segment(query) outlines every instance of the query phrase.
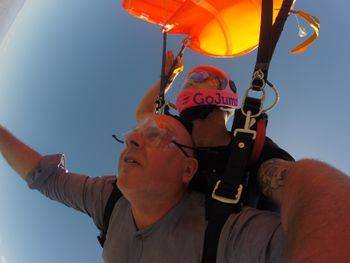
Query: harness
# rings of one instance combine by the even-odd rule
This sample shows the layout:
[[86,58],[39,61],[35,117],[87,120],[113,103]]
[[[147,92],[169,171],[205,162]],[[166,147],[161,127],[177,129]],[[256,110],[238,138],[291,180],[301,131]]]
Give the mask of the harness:
[[[246,178],[246,169],[250,160],[255,161],[261,152],[263,143],[265,140],[265,133],[267,122],[267,115],[264,113],[271,109],[274,105],[266,109],[262,109],[265,97],[265,85],[267,84],[274,90],[276,97],[275,105],[279,97],[277,91],[271,83],[267,80],[267,76],[270,62],[276,45],[293,2],[293,0],[284,0],[279,13],[274,24],[272,22],[273,0],[263,0],[258,53],[255,68],[250,86],[246,92],[242,108],[235,111],[235,119],[232,127],[233,143],[231,153],[222,179],[217,181],[215,186],[210,196],[206,195],[207,203],[207,216],[208,224],[205,236],[205,240],[203,252],[202,263],[211,263],[216,262],[217,248],[222,228],[230,214],[240,212],[243,204],[241,198],[243,191],[247,184],[249,178]],[[261,98],[256,98],[249,95],[253,92],[261,93]]]
[[[267,76],[270,62],[276,45],[291,8],[293,0],[284,0],[279,13],[273,25],[272,22],[273,0],[262,0],[262,10],[260,35],[257,59],[250,86],[246,92],[242,107],[235,110],[235,118],[232,127],[232,135],[233,139],[231,152],[223,176],[214,182],[207,185],[206,202],[206,217],[208,224],[206,231],[202,257],[202,263],[212,263],[216,261],[217,247],[223,225],[231,214],[240,212],[244,203],[242,198],[246,191],[249,179],[246,172],[247,166],[255,163],[258,159],[262,151],[265,141],[265,134],[267,122],[267,111],[274,107],[278,99],[278,93],[274,86],[267,80]],[[122,195],[114,181],[114,187],[107,202],[103,219],[103,225],[98,240],[103,248],[108,229],[110,216],[111,216],[115,204]],[[164,32],[162,73],[161,74],[161,84],[160,93],[157,100],[157,113],[163,113],[167,106],[164,99],[164,95],[165,87],[172,81],[164,74],[166,33]],[[272,88],[276,95],[276,99],[273,105],[268,108],[264,109],[265,89],[266,83]],[[260,99],[250,95],[252,93],[260,93]],[[185,48],[184,44],[178,56],[182,56]],[[175,59],[172,69],[177,61]]]
[[116,184],[116,180],[114,180],[112,184],[113,184],[113,189],[106,204],[103,217],[103,225],[101,231],[100,229],[100,234],[97,238],[102,248],[104,245],[109,225],[110,218],[113,211],[115,205],[118,200],[123,196],[121,192],[118,188]]

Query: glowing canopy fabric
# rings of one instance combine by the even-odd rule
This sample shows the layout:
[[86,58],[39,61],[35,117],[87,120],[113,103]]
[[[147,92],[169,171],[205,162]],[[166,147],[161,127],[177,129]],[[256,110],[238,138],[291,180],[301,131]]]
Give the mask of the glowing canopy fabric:
[[[202,54],[216,56],[237,56],[245,54],[257,47],[259,41],[259,37],[261,13],[261,0],[123,0],[123,7],[126,11],[135,16],[149,22],[161,25],[169,34],[184,34],[188,35],[189,44],[188,47]],[[284,0],[273,0],[273,21],[276,17],[283,1]]]

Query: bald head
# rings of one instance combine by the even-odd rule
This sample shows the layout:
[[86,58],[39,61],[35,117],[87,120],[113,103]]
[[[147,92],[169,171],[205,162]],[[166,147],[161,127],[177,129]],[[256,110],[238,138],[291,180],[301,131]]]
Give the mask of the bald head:
[[158,200],[168,199],[172,199],[178,202],[187,190],[190,181],[194,175],[198,167],[198,161],[194,158],[193,149],[188,149],[193,147],[192,139],[189,133],[180,121],[173,117],[165,115],[161,115],[149,114],[140,122],[136,128],[127,135],[125,147],[120,156],[118,168],[118,186],[122,191],[130,200],[134,197],[140,200],[153,197]]
[[172,116],[166,115],[149,114],[144,119],[149,118],[154,120],[160,127],[165,128],[166,128],[175,134],[177,142],[186,145],[193,147],[193,143],[191,134],[190,134],[186,128],[179,120]]

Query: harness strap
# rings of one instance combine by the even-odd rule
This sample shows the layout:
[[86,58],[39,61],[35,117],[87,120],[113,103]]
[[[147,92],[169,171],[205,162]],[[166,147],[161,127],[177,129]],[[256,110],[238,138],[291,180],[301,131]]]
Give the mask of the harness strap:
[[110,195],[104,210],[103,221],[103,225],[100,234],[97,238],[102,248],[104,245],[109,225],[110,218],[113,210],[116,203],[122,196],[122,194],[116,184],[116,180],[114,180],[113,183],[113,189]]
[[[265,82],[267,81],[268,71],[271,60],[276,46],[280,36],[282,32],[287,18],[291,9],[294,0],[283,0],[281,7],[273,25],[272,24],[272,20],[273,0],[262,0],[262,13],[260,29],[259,44],[257,58],[254,73],[260,69],[264,74],[264,78]],[[260,84],[258,83],[253,83],[253,88],[256,84]]]
[[[254,140],[253,141],[254,134],[252,133],[238,132],[233,138],[232,149],[222,179],[217,182],[211,196],[207,196],[206,201],[206,215],[208,222],[208,224],[205,235],[205,241],[203,251],[202,263],[211,263],[216,262],[217,248],[219,241],[221,231],[228,217],[233,213],[239,213],[242,207],[241,200],[241,196],[243,192],[243,188],[247,186],[248,178],[246,178],[246,170],[253,146]],[[237,109],[235,113],[235,118],[232,128],[233,132],[245,122],[245,117],[240,109]],[[259,107],[260,101],[253,99],[246,109],[255,110]]]
[[162,114],[162,110],[165,100],[164,95],[165,97],[165,91],[166,87],[167,77],[165,73],[166,56],[167,42],[167,33],[164,29],[163,34],[163,44],[162,59],[162,63],[160,79],[160,89],[158,97],[156,101],[156,113],[158,114]]
[[257,125],[256,130],[257,131],[256,136],[255,142],[253,146],[252,152],[250,157],[249,164],[253,164],[257,162],[261,154],[265,142],[266,134],[267,118],[267,114],[262,114],[256,125]]
[[[241,203],[240,198],[243,190],[242,188],[247,185],[247,180],[245,171],[249,161],[253,162],[257,160],[262,150],[264,144],[267,119],[262,112],[262,100],[253,98],[247,96],[241,109],[236,111],[235,116],[235,120],[232,127],[233,135],[233,147],[222,179],[217,182],[212,194],[211,199],[207,200],[207,214],[208,224],[205,237],[205,241],[202,260],[203,263],[212,263],[216,261],[217,249],[222,228],[231,213],[241,211]],[[262,72],[264,78],[260,79],[253,77],[250,88],[256,91],[261,91],[267,81],[267,76],[270,62],[276,45],[291,7],[293,0],[284,0],[280,11],[273,27],[272,23],[273,5],[273,0],[262,0],[262,11],[258,54],[253,76],[257,76],[256,72]],[[253,121],[258,120],[258,124],[254,125]]]
[[[272,29],[273,6],[273,0],[262,0],[262,8],[260,28],[259,43],[256,63],[254,71],[255,72],[260,69],[264,72],[265,80],[267,79],[267,74],[274,47],[272,47],[272,33],[273,27]],[[253,83],[252,86],[254,87],[256,83]]]
[[156,103],[156,108],[155,112],[158,114],[162,114],[166,112],[168,110],[164,110],[164,106],[166,106],[165,97],[165,91],[167,86],[171,84],[174,78],[173,75],[175,73],[175,77],[179,72],[174,72],[177,63],[177,59],[178,57],[182,58],[184,54],[186,48],[189,43],[185,41],[182,46],[179,52],[174,60],[172,65],[167,75],[165,72],[166,59],[167,43],[167,32],[163,30],[163,45],[162,58],[162,62],[160,84],[160,88],[158,97],[155,103]]
[[209,196],[207,196],[206,201],[206,214],[208,223],[205,234],[205,240],[203,250],[202,259],[201,263],[211,263],[216,262],[217,247],[222,229],[228,217],[232,213],[239,213],[238,206],[228,205],[224,203],[217,201],[213,199]]

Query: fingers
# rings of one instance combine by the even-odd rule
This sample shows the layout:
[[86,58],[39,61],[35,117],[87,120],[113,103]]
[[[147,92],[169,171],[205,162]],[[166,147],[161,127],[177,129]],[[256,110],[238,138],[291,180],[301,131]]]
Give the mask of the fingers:
[[184,70],[184,65],[183,61],[181,57],[177,56],[176,59],[176,65],[174,69],[173,74],[178,74]]
[[165,73],[168,74],[170,74],[168,73],[176,75],[178,74],[184,70],[184,64],[182,58],[178,56],[176,58],[176,63],[173,72],[170,72],[170,70],[173,64],[175,59],[173,51],[169,50],[166,53],[166,58]]
[[174,55],[172,51],[170,50],[169,49],[166,53],[166,58],[165,71],[166,75],[167,73],[168,75],[171,68],[174,61]]
[[[170,50],[169,49],[166,53],[165,73],[167,76],[168,74],[168,84],[170,84],[176,77],[179,73],[183,71],[184,67],[184,65],[181,57],[179,56],[176,57],[176,62],[174,58],[174,53]],[[173,64],[175,63],[175,65],[173,68]]]
[[168,102],[169,106],[175,110],[177,110],[177,108],[175,104],[169,101]]

